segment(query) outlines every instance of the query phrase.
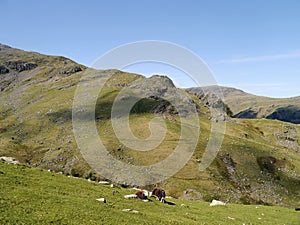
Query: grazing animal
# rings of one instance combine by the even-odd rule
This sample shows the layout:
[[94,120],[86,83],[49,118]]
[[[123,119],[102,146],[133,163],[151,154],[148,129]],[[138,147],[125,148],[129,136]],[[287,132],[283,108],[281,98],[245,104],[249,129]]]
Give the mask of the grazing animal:
[[160,202],[165,203],[165,196],[166,198],[165,191],[162,189],[158,188],[154,188],[151,194],[152,195],[157,197],[157,200],[162,201]]
[[143,199],[141,200],[147,199],[148,195],[148,192],[144,190],[140,190],[142,191],[138,191],[136,194],[137,198]]
[[137,198],[137,195],[133,194],[128,194],[130,195],[125,195],[124,198],[126,199],[130,199]]
[[137,194],[133,194],[125,195],[124,198],[129,199],[138,198],[143,200],[147,200],[148,195],[148,191],[144,190],[142,190],[137,192],[135,193]]

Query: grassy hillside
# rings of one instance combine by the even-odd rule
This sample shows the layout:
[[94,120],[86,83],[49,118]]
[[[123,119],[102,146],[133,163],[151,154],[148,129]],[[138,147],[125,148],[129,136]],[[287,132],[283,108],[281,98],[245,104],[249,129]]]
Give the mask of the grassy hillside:
[[[59,174],[49,172],[45,170],[18,165],[10,165],[0,161],[0,223],[3,224],[289,224],[293,225],[299,223],[299,213],[292,209],[278,207],[274,206],[270,207],[264,206],[248,206],[231,204],[224,206],[209,207],[209,203],[174,199],[167,199],[174,204],[163,204],[153,198],[151,202],[143,202],[137,199],[133,199],[127,200],[122,197],[126,194],[135,193],[131,190],[117,187],[112,188],[95,182],[89,182],[83,179],[76,179]],[[123,212],[122,209],[131,209],[139,211],[138,213]],[[107,203],[99,202],[95,200],[102,197],[106,198]],[[115,189],[119,193],[112,194]]]
[[[49,56],[18,50],[0,45],[0,64],[5,68],[0,76],[0,156],[12,156],[28,166],[44,168],[70,175],[98,180],[104,178],[100,174],[96,174],[84,160],[77,146],[72,129],[72,109],[74,94],[78,80],[88,71],[85,67],[63,57]],[[209,168],[203,172],[199,172],[199,164],[210,134],[211,122],[211,115],[205,99],[190,95],[198,107],[199,122],[201,130],[198,143],[191,160],[177,174],[160,184],[165,188],[168,194],[183,199],[201,199],[209,201],[214,198],[233,203],[279,205],[293,207],[299,204],[300,182],[300,159],[299,148],[300,126],[284,122],[261,119],[245,120],[227,118],[225,138],[221,149],[217,157]],[[123,88],[139,78],[143,79],[142,85],[160,91],[161,88],[154,85],[162,84],[170,89],[175,88],[168,78],[157,76],[147,79],[137,74],[131,74],[116,70],[109,70],[101,71],[91,70],[92,76],[111,76],[98,98],[96,108],[96,125],[101,139],[110,153],[117,159],[123,162],[134,165],[149,165],[164,159],[172,152],[177,145],[181,130],[178,116],[174,108],[161,99],[151,98],[145,98],[138,102],[131,111],[130,120],[130,125],[133,132],[138,138],[145,138],[150,135],[149,122],[153,117],[159,117],[165,120],[168,129],[165,140],[154,150],[147,152],[138,152],[123,145],[115,135],[111,123],[111,108],[116,96]],[[21,64],[7,63],[21,60]],[[186,190],[193,190],[190,194]]]
[[191,88],[187,90],[193,93],[203,94],[204,89],[208,93],[215,90],[216,88],[220,88],[224,96],[225,103],[229,106],[234,116],[238,118],[262,118],[275,119],[283,121],[290,122],[298,124],[300,123],[300,97],[286,98],[272,98],[260,96],[253,95],[240,90],[234,88],[224,87],[210,86],[210,87],[198,88]]

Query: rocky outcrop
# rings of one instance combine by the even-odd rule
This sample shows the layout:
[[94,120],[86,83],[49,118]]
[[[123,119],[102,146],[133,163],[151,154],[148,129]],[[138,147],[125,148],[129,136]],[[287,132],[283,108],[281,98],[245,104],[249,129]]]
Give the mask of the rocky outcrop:
[[16,60],[18,61],[9,61],[5,62],[5,65],[11,69],[15,70],[19,72],[26,71],[24,70],[29,70],[33,69],[37,67],[37,64],[33,63],[29,63],[25,61],[21,60]]
[[63,68],[62,68],[60,72],[60,74],[67,74],[67,75],[76,73],[82,71],[81,67],[79,66],[71,66]]
[[262,171],[264,171],[264,170],[268,172],[273,174],[274,173],[277,171],[277,168],[275,164],[277,161],[277,159],[275,157],[271,156],[260,156],[262,157],[257,157],[257,162]]
[[197,110],[193,100],[189,97],[187,93],[183,90],[176,88],[171,79],[165,76],[155,75],[149,78],[139,79],[131,83],[128,87],[135,95],[144,99],[148,99],[148,101],[145,101],[143,105],[153,106],[149,111],[152,113],[159,113],[178,114],[181,116],[186,116],[190,115],[195,114]]
[[231,111],[234,118],[239,118],[256,119],[263,118],[283,121],[292,123],[296,124],[300,124],[300,96],[291,98],[271,98],[262,96],[258,96],[244,92],[244,91],[233,88],[218,86],[210,86],[206,87],[199,87],[191,88],[187,89],[189,93],[193,94],[197,96],[206,96],[212,93],[219,92],[224,96],[224,101]]
[[193,189],[188,189],[184,191],[183,194],[183,199],[186,200],[203,200],[203,196],[197,191]]
[[5,74],[9,72],[9,71],[5,66],[1,66],[0,64],[0,74]]
[[8,49],[11,49],[11,47],[6,45],[0,44],[0,51]]
[[276,139],[278,145],[284,146],[290,148],[298,150],[299,149],[300,151],[300,145],[299,147],[298,140],[299,134],[295,128],[291,126],[285,125],[287,126],[282,127],[282,131],[277,131],[273,134]]
[[160,97],[164,96],[169,90],[177,89],[176,88],[171,79],[166,76],[155,75],[151,77],[146,79],[140,79],[131,83],[129,87],[133,89],[138,89],[142,91],[144,91],[142,92],[148,96],[146,97],[156,96]]
[[200,87],[196,88],[192,88],[186,89],[188,93],[192,94],[198,98],[204,105],[203,106],[210,109],[209,110],[214,114],[209,119],[214,122],[225,121],[227,120],[227,116],[227,112],[231,112],[229,113],[228,114],[232,114],[232,113],[230,109],[224,102],[221,98],[222,98],[222,93],[220,90],[216,90],[213,92],[208,92]]
[[236,164],[231,157],[229,153],[225,154],[227,155],[221,157],[222,162],[223,162],[225,167],[225,171],[222,172],[227,175],[225,176],[228,177],[236,186],[240,186],[239,181],[237,177],[236,171],[237,172],[236,168]]
[[266,117],[268,119],[274,119],[297,124],[300,124],[300,108],[293,106],[289,106],[287,107],[283,107],[279,108],[275,111]]

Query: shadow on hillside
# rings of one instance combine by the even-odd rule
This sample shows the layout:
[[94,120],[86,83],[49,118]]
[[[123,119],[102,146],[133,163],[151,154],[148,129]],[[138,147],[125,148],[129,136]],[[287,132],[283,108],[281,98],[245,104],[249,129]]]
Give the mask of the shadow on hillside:
[[59,110],[55,112],[48,113],[46,114],[51,122],[61,124],[65,124],[63,123],[70,122],[72,119],[72,109],[63,109]]
[[[100,104],[96,104],[96,108],[94,112],[88,111],[86,111],[82,108],[78,114],[76,114],[76,118],[79,120],[84,121],[90,121],[94,119],[110,119],[111,115],[111,112],[112,102],[103,102]],[[72,122],[72,113],[73,108],[64,108],[66,109],[61,109],[57,111],[48,113],[46,114],[51,122],[59,124],[63,124],[65,123]]]
[[240,118],[255,119],[257,116],[258,112],[253,111],[252,109],[248,109],[243,111],[235,115],[233,115],[233,118]]
[[[96,103],[95,112],[85,111],[83,107],[78,114],[76,118],[83,121],[89,121],[94,118],[97,120],[105,120],[111,118],[111,112],[113,104],[113,101],[105,101],[101,100],[101,101]],[[160,99],[152,99],[144,98],[146,99],[136,100],[136,104],[131,108],[130,114],[157,113],[165,111],[168,104],[164,101]],[[61,124],[67,123],[72,121],[72,108],[66,108],[53,112],[47,113],[49,120],[54,123]],[[116,105],[116,111],[118,112],[127,111],[117,107],[122,107],[122,106]]]
[[300,109],[294,106],[291,106],[290,104],[290,106],[278,108],[276,111],[266,117],[268,119],[275,119],[280,120],[285,122],[289,122],[297,124],[300,124]]

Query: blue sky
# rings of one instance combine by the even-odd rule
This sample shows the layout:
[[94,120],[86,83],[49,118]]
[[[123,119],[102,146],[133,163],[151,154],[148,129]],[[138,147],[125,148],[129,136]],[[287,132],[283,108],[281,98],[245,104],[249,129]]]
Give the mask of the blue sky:
[[[27,50],[54,55],[63,55],[85,65],[91,65],[97,58],[113,48],[126,43],[144,40],[160,40],[172,42],[187,48],[199,55],[210,67],[218,84],[240,88],[251,93],[268,96],[281,97],[300,96],[300,1],[289,0],[285,1],[275,0],[253,1],[189,1],[146,0],[134,1],[82,1],[60,0],[44,1],[0,0],[0,22],[1,26],[0,43]],[[185,87],[194,85],[185,75],[167,66],[147,64],[128,67],[127,70],[148,75],[155,73],[167,74],[179,85]]]

